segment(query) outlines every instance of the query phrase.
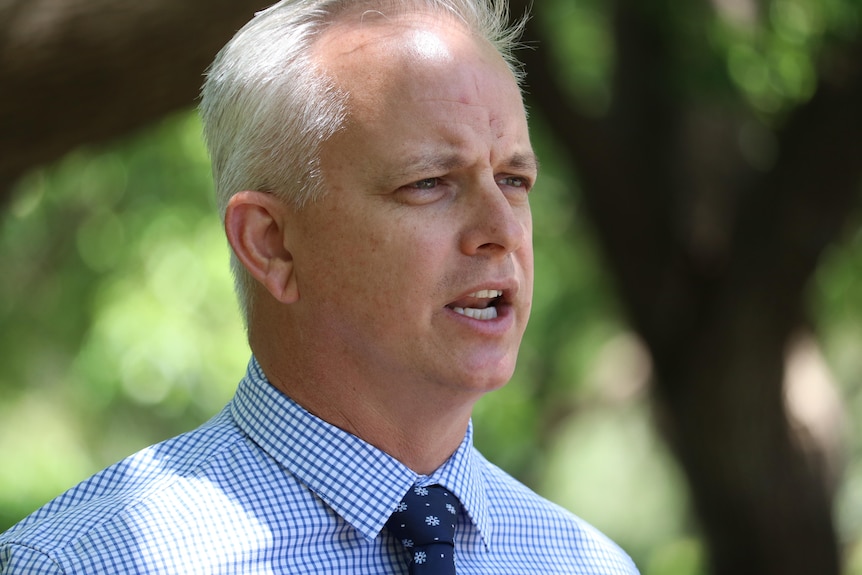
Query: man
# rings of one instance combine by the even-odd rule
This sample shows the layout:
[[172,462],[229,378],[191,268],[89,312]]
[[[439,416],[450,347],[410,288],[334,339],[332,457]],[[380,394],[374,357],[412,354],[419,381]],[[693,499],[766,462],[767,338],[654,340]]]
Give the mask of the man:
[[[476,400],[510,380],[530,309],[533,279],[529,193],[538,174],[514,66],[508,56],[513,34],[505,29],[505,7],[478,0],[286,0],[252,19],[219,54],[203,88],[202,111],[226,233],[234,254],[234,268],[254,356],[232,402],[200,429],[149,448],[103,471],[45,506],[0,537],[0,573],[407,573],[431,567],[434,573],[637,573],[629,558],[606,538],[568,512],[544,500],[483,459],[472,447],[470,414]],[[451,528],[422,540],[408,516],[416,510],[423,529]]]

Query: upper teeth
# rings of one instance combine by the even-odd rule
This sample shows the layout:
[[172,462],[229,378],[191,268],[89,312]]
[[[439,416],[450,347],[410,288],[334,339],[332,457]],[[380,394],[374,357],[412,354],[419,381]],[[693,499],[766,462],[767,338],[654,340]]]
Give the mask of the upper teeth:
[[496,298],[502,296],[503,292],[500,290],[482,290],[468,295],[470,297],[488,299]]

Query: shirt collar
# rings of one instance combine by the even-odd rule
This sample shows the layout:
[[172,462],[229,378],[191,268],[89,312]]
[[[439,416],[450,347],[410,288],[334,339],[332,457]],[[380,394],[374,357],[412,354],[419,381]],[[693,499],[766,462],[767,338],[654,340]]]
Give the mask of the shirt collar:
[[231,413],[237,424],[255,443],[304,484],[367,539],[372,540],[376,538],[405,493],[413,484],[427,485],[439,483],[457,496],[487,545],[490,535],[488,504],[482,475],[472,445],[472,423],[459,447],[449,460],[430,476],[420,476],[389,455],[357,437],[314,416],[271,385],[257,361],[252,357],[245,377],[241,382],[230,405]]
[[421,485],[440,484],[457,496],[467,514],[479,532],[486,547],[490,547],[492,532],[485,479],[482,473],[483,468],[477,460],[479,456],[472,446],[473,429],[471,420],[468,426],[467,432],[461,444],[454,454],[439,468],[432,474],[420,481]]

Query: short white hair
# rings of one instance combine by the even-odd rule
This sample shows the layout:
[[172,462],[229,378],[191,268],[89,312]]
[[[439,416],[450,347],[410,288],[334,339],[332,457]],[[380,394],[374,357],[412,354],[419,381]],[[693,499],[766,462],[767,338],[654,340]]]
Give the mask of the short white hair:
[[[513,54],[521,35],[526,17],[510,25],[507,0],[284,0],[256,14],[221,50],[208,70],[202,90],[200,107],[205,139],[211,159],[218,209],[223,221],[229,199],[243,189],[269,192],[299,207],[323,196],[325,191],[319,169],[319,154],[322,144],[342,127],[347,116],[347,95],[338,90],[330,76],[313,60],[313,45],[329,26],[352,15],[373,11],[389,15],[413,11],[446,14],[461,22],[476,36],[494,46],[509,66],[516,81],[520,84],[523,73]],[[250,318],[254,280],[233,253],[231,263],[238,298],[246,323]]]

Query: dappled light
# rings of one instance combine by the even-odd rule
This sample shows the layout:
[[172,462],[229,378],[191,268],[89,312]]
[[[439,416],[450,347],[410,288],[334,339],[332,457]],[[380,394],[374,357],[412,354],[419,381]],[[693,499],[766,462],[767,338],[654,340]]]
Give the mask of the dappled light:
[[[710,572],[710,540],[693,485],[705,481],[682,463],[682,452],[704,467],[750,442],[744,432],[767,428],[761,399],[774,378],[780,413],[809,468],[828,486],[845,575],[862,575],[862,213],[840,208],[851,194],[830,193],[855,180],[855,205],[862,193],[857,172],[842,180],[841,164],[824,161],[821,173],[793,170],[813,161],[806,144],[821,136],[819,116],[793,116],[816,99],[824,77],[842,87],[850,53],[838,49],[862,38],[862,10],[850,0],[713,0],[709,3],[653,5],[654,14],[613,13],[606,2],[543,0],[530,25],[551,42],[530,46],[526,88],[532,138],[543,168],[529,199],[534,219],[535,297],[515,376],[506,387],[481,399],[474,411],[476,445],[492,461],[534,489],[597,526],[630,554],[644,575],[705,575]],[[0,219],[0,455],[0,532],[89,475],[146,446],[193,428],[215,415],[230,398],[247,365],[249,352],[229,270],[229,251],[214,203],[212,179],[198,119],[189,102],[185,109],[109,144],[77,147],[52,164],[32,169],[17,182]],[[777,349],[771,372],[745,352],[784,328],[795,336]],[[640,77],[644,45],[658,37],[668,44],[656,50],[660,76]],[[654,17],[663,33],[628,45],[614,34],[648,27]],[[741,434],[727,440],[716,426],[735,418]],[[728,497],[743,510],[751,508],[744,485]],[[737,475],[758,484],[758,459]],[[814,200],[794,189],[801,180],[817,191]],[[745,404],[753,380],[767,389]],[[703,436],[686,435],[680,421],[701,429]],[[799,312],[784,326],[781,308]],[[566,97],[545,100],[551,85]],[[546,51],[547,61],[535,59],[534,48]],[[846,150],[849,137],[828,150]]]
[[20,184],[15,201],[2,224],[2,243],[3,359],[0,371],[3,416],[0,420],[3,453],[25,465],[4,466],[0,478],[0,517],[5,527],[83,478],[143,446],[189,429],[215,414],[229,397],[249,358],[228,268],[228,251],[212,201],[208,166],[197,119],[188,112],[106,151],[78,151],[55,166],[34,173]]

